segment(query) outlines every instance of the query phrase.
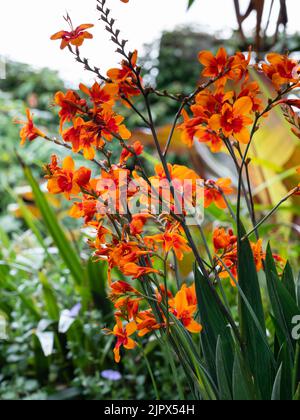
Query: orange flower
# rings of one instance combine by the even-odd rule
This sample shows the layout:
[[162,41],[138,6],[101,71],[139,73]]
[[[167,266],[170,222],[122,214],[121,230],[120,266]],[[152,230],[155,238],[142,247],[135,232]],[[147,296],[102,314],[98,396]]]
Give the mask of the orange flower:
[[129,61],[123,60],[121,63],[121,69],[117,68],[115,68],[108,70],[107,75],[111,80],[117,83],[123,82],[129,79],[134,78],[134,73],[133,75],[132,67],[136,67],[137,59],[137,51],[135,50],[132,56],[131,61],[131,65],[127,62]]
[[287,55],[282,55],[275,53],[269,53],[266,58],[269,63],[262,63],[261,68],[264,73],[272,82],[276,90],[280,90],[282,86],[291,83],[297,83],[299,80],[300,67],[298,62],[289,58]]
[[63,49],[69,45],[70,44],[75,46],[78,47],[82,45],[85,39],[92,39],[93,35],[87,31],[86,30],[91,28],[95,26],[92,24],[83,24],[79,26],[74,30],[72,27],[71,21],[69,21],[71,25],[71,31],[61,31],[52,35],[50,39],[52,40],[56,40],[60,39],[62,40],[61,45],[61,49]]
[[60,131],[62,131],[62,128],[65,122],[69,122],[73,120],[73,119],[78,113],[81,114],[86,110],[87,104],[85,100],[80,98],[80,96],[75,92],[71,90],[68,90],[65,95],[63,92],[57,92],[54,98],[54,104],[62,108],[58,114],[61,120],[60,125]]
[[128,263],[123,266],[121,271],[125,276],[129,276],[133,278],[133,279],[137,279],[143,276],[154,273],[158,275],[159,271],[154,269],[150,267],[141,267],[134,263]]
[[182,261],[185,253],[191,252],[191,248],[188,245],[188,241],[181,235],[176,233],[170,232],[165,232],[167,233],[151,236],[144,239],[152,241],[155,243],[157,242],[163,244],[163,248],[166,254],[173,250],[178,260]]
[[133,71],[134,68],[136,68],[137,60],[137,51],[135,50],[132,55],[130,63],[124,59],[121,63],[121,68],[115,68],[108,70],[107,75],[113,83],[117,84],[119,88],[119,96],[122,97],[129,98],[133,96],[137,96],[141,93],[137,85],[137,77]]
[[115,317],[120,317],[128,321],[137,319],[136,318],[139,310],[139,302],[143,299],[139,298],[132,298],[128,296],[128,297],[121,298],[115,303],[114,307],[119,311],[115,313]]
[[258,83],[256,82],[250,82],[252,83],[245,84],[242,89],[242,90],[238,96],[238,99],[242,97],[247,97],[251,99],[252,103],[252,111],[253,113],[262,111],[262,100],[257,97],[260,93],[260,89]]
[[113,335],[117,338],[117,342],[114,349],[115,361],[117,363],[119,363],[121,359],[120,354],[120,349],[122,346],[126,349],[130,350],[136,348],[137,344],[134,340],[130,338],[137,330],[137,326],[135,322],[129,322],[124,328],[122,321],[118,318],[116,318],[116,324],[112,332],[111,330],[105,329],[104,330],[107,335]]
[[237,237],[236,237],[231,229],[228,230],[228,234],[224,228],[216,228],[213,234],[213,241],[215,252],[217,252],[220,250],[224,250],[228,249],[231,245],[235,245],[237,241]]
[[151,251],[145,250],[140,249],[138,243],[134,242],[126,242],[125,239],[122,241],[115,239],[111,244],[107,244],[104,248],[100,243],[98,247],[95,243],[95,245],[97,248],[96,254],[99,258],[108,262],[108,275],[109,285],[111,282],[111,270],[114,268],[118,268],[124,275],[129,276],[134,278],[138,278],[144,275],[155,271],[148,267],[139,267],[138,264],[140,257],[148,255],[152,252]]
[[[236,280],[238,277],[238,262],[237,239],[232,230],[230,228],[227,233],[226,230],[222,228],[217,228],[214,232],[213,237],[213,241],[216,255],[218,255],[216,263],[219,269],[219,277],[225,279],[230,277],[228,270],[231,274]],[[265,258],[265,254],[262,248],[262,240],[255,243],[251,242],[251,247],[253,254],[257,271],[260,271],[263,267],[263,261]],[[236,286],[235,282],[231,279],[232,286]]]
[[195,138],[200,142],[208,143],[213,152],[219,152],[222,147],[222,141],[215,131],[214,132],[208,124],[211,117],[215,114],[220,114],[223,105],[234,97],[234,92],[230,91],[225,93],[222,87],[218,87],[214,94],[208,90],[201,91],[195,98],[195,104],[191,106],[191,110],[193,113],[194,117],[190,118],[187,112],[183,110],[182,114],[184,121],[180,126],[176,127],[183,132],[181,138],[184,143],[191,147]]
[[209,51],[201,51],[198,56],[200,62],[205,68],[202,73],[203,77],[215,78],[225,71],[226,67],[228,64],[228,56],[226,51],[224,48],[220,48],[215,56]]
[[139,292],[129,284],[126,282],[122,281],[118,281],[111,284],[111,291],[109,295],[109,298],[114,302],[121,297],[127,296],[128,294],[139,295]]
[[258,243],[252,243],[251,246],[255,262],[256,268],[258,272],[263,269],[263,262],[265,258],[265,255],[263,251],[263,243],[262,239],[261,239],[256,242]]
[[228,206],[224,198],[224,195],[229,195],[233,193],[233,190],[231,186],[231,180],[227,178],[221,178],[216,181],[211,180],[205,181],[204,198],[204,207],[207,208],[213,203],[220,209],[224,209]]
[[29,109],[26,109],[26,111],[27,121],[24,121],[16,120],[15,123],[24,125],[22,129],[20,131],[21,145],[24,145],[27,139],[31,142],[35,140],[36,138],[41,137],[45,138],[45,134],[34,125],[33,121],[32,116]]
[[[238,52],[233,57],[229,57],[225,49],[220,47],[215,57],[210,51],[203,51],[199,53],[198,57],[201,64],[205,67],[202,73],[202,77],[207,77],[212,79],[219,78],[216,82],[216,86],[225,86],[227,79],[237,81],[241,80],[243,76],[248,76],[248,66],[250,62],[251,56],[250,51],[247,58],[243,53]],[[221,77],[219,76],[225,74]]]
[[151,310],[145,310],[147,311],[139,312],[136,319],[138,332],[138,336],[141,337],[145,336],[147,334],[160,329],[164,326],[163,325],[158,323],[154,315]]
[[88,87],[83,84],[79,85],[80,90],[87,95],[88,95],[95,105],[99,105],[104,106],[110,108],[114,105],[116,96],[118,92],[118,84],[108,83],[101,87],[96,81],[93,86],[89,89]]
[[104,109],[96,113],[94,117],[94,122],[90,124],[98,125],[98,130],[101,134],[107,141],[111,141],[116,133],[118,135],[124,140],[128,140],[131,136],[131,133],[123,123],[124,117],[116,114],[112,111]]
[[[172,312],[182,323],[187,330],[192,333],[198,333],[202,331],[202,326],[196,321],[194,319],[195,314],[197,310],[197,301],[195,293],[195,289],[193,288],[188,289],[186,285],[183,285],[180,291],[176,295],[174,299],[169,302],[170,307]],[[189,296],[189,301],[187,300]]]
[[200,117],[190,118],[187,112],[188,111],[183,110],[182,112],[182,116],[184,120],[185,121],[176,128],[181,131],[182,131],[182,135],[181,136],[182,142],[188,146],[188,147],[192,147],[194,140],[195,136],[199,136],[199,133],[202,128],[203,121],[203,117]]
[[249,143],[250,139],[250,133],[246,126],[253,124],[253,120],[247,116],[252,112],[253,105],[252,100],[248,97],[241,97],[235,102],[233,106],[228,103],[224,104],[222,108],[221,114],[216,114],[211,117],[209,121],[209,125],[215,132],[219,132],[220,129],[226,137],[232,136],[238,141],[244,144]]
[[[142,144],[138,141],[137,141],[132,145],[131,149],[130,147],[128,148],[124,148],[121,154],[120,159],[120,164],[124,164],[128,159],[135,155],[138,156],[142,154],[144,150],[144,148]],[[131,153],[130,149],[133,151]]]
[[212,130],[208,127],[200,127],[196,134],[197,138],[200,143],[205,143],[209,145],[210,149],[213,153],[217,153],[220,152],[223,146],[223,142],[221,138]]
[[68,200],[71,195],[75,195],[81,192],[82,188],[87,188],[91,177],[91,171],[84,167],[79,168],[76,172],[75,167],[75,163],[71,157],[67,157],[63,162],[62,168],[57,167],[57,158],[53,155],[51,164],[47,166],[48,172],[47,178],[49,179],[48,184],[48,191],[53,194],[58,194],[63,193]]
[[127,283],[122,281],[118,281],[111,285],[111,291],[109,295],[110,300],[114,303],[115,308],[119,311],[115,315],[122,318],[127,320],[127,321],[135,319],[138,313],[139,307],[139,303],[142,299],[139,292]]
[[94,146],[98,147],[103,145],[104,142],[101,143],[101,137],[99,141],[99,139],[93,135],[91,135],[95,133],[90,133],[89,128],[90,127],[81,117],[77,117],[73,122],[73,126],[63,132],[62,136],[65,142],[69,142],[72,143],[72,150],[75,154],[83,150],[84,157],[88,160],[91,160],[95,158],[95,150]]
[[132,220],[130,224],[130,233],[134,236],[141,235],[144,229],[145,224],[146,224],[148,219],[152,217],[151,216],[150,214],[136,214],[138,215],[133,215]]
[[72,208],[70,209],[69,216],[76,219],[84,217],[84,221],[86,225],[87,224],[92,221],[95,216],[97,212],[97,200],[92,197],[88,196],[84,196],[82,202],[78,202],[73,204]]

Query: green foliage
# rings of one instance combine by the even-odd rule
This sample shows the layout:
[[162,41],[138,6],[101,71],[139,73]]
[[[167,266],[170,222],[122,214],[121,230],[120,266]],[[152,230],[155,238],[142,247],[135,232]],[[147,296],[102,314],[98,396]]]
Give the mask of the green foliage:
[[[204,357],[208,378],[218,376],[214,383],[220,400],[288,400],[297,399],[300,380],[299,369],[300,358],[299,343],[292,335],[294,317],[300,314],[300,309],[296,301],[297,282],[288,263],[281,279],[278,275],[270,247],[268,249],[265,267],[270,305],[263,311],[260,289],[254,264],[252,252],[247,240],[240,240],[239,251],[239,283],[238,288],[240,311],[240,325],[241,341],[234,335],[228,334],[228,328],[218,305],[211,292],[203,275],[196,268],[195,275],[200,317],[205,328],[201,338],[201,351]],[[271,337],[267,335],[265,324],[269,324],[270,319],[275,327],[275,335]],[[244,237],[243,228],[240,237]],[[215,357],[216,363],[212,363]]]

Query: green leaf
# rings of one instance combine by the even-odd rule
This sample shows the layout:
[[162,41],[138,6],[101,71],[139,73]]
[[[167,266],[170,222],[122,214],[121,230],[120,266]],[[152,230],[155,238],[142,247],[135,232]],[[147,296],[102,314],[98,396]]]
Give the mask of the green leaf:
[[259,389],[262,399],[270,400],[275,373],[272,361],[270,349],[266,348],[266,328],[260,288],[256,267],[252,250],[250,243],[248,239],[244,239],[245,233],[243,226],[240,226],[239,232],[238,253],[238,282],[241,289],[252,309],[258,321],[264,335],[263,338],[244,299],[239,296],[240,305],[240,314],[242,337],[245,344],[245,353],[252,373],[255,380],[255,386]]
[[266,273],[267,285],[271,304],[274,315],[275,323],[278,332],[277,333],[278,337],[282,344],[288,343],[289,349],[292,356],[295,350],[295,343],[292,337],[292,332],[293,326],[292,321],[295,315],[299,315],[300,311],[290,294],[280,280],[278,276],[270,245],[268,245],[266,260]]
[[[228,362],[228,358],[227,347],[223,342],[220,335],[217,343],[216,356],[216,367],[217,371],[218,387],[220,395],[220,400],[227,401],[232,399],[232,391],[231,393],[232,385],[232,374],[233,366]],[[231,358],[231,354],[229,354],[229,358]]]
[[290,294],[294,301],[297,302],[296,293],[294,275],[291,266],[289,262],[287,262],[287,263],[284,270],[282,278],[282,283]]
[[193,4],[194,4],[195,0],[188,0],[188,11]]
[[179,320],[172,314],[170,314],[170,319],[172,320],[173,326],[172,328],[176,335],[174,341],[177,345],[177,349],[180,353],[182,355],[181,360],[187,361],[187,364],[193,373],[193,377],[195,378],[196,384],[204,400],[217,400],[216,387],[214,382],[210,374],[201,362],[199,355],[195,347],[195,345],[190,335],[186,330]]
[[291,401],[293,397],[293,391],[292,376],[293,366],[290,353],[288,349],[288,345],[285,343],[282,347],[279,354],[279,362],[282,367],[281,373],[280,390],[280,401]]
[[282,364],[281,364],[276,376],[273,388],[272,395],[272,401],[280,401],[281,391],[281,386],[282,368]]
[[39,272],[39,279],[42,285],[44,298],[45,305],[48,315],[51,320],[58,321],[60,312],[53,288],[52,287],[47,278],[43,272]]
[[296,287],[297,301],[298,307],[300,307],[300,273],[299,271]]
[[236,401],[244,401],[257,400],[255,392],[254,385],[251,378],[251,374],[247,368],[242,358],[239,350],[237,349],[235,356],[234,362],[233,373],[233,399]]
[[216,302],[211,290],[206,280],[197,267],[195,269],[195,277],[196,291],[198,303],[201,324],[203,325],[203,330],[201,334],[201,341],[202,349],[208,368],[215,381],[217,380],[216,357],[217,344],[219,337],[222,337],[224,346],[226,346],[227,364],[228,368],[227,375],[231,375],[234,358],[234,347],[230,329],[226,318]]
[[112,313],[112,307],[110,302],[108,299],[106,291],[107,281],[107,264],[104,262],[94,261],[93,258],[90,258],[87,264],[87,268],[86,268],[89,285],[89,289],[92,295],[94,303],[96,308],[100,309],[104,315],[110,316]]
[[293,398],[293,401],[300,401],[300,382],[299,385],[295,394]]
[[5,290],[11,291],[11,292],[15,293],[22,302],[23,303],[25,308],[30,312],[36,321],[40,321],[40,313],[39,309],[32,299],[27,297],[24,293],[19,291],[17,286],[13,278],[9,273],[9,267],[4,265],[0,265],[0,289]]
[[40,211],[45,225],[57,247],[59,250],[60,254],[66,265],[69,269],[77,285],[82,285],[84,273],[81,262],[66,236],[62,228],[58,222],[55,214],[53,210],[50,206],[45,196],[42,192],[36,180],[35,180],[29,167],[25,165],[23,167],[25,176],[32,188],[36,204]]

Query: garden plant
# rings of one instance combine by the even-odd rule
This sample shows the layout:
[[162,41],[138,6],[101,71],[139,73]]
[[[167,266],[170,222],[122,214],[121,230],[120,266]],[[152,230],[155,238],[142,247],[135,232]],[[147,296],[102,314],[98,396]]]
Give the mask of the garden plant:
[[[82,227],[90,232],[88,242],[91,265],[105,269],[106,288],[115,316],[104,319],[95,334],[104,335],[112,347],[116,366],[134,351],[140,351],[151,379],[156,399],[163,399],[153,366],[147,357],[147,347],[154,339],[158,341],[169,364],[180,399],[215,400],[300,400],[300,283],[298,261],[293,257],[293,265],[277,251],[276,241],[265,227],[280,208],[300,193],[300,185],[296,184],[271,210],[263,211],[256,207],[251,176],[253,152],[260,131],[272,113],[280,111],[291,127],[290,135],[300,139],[300,99],[296,98],[300,85],[300,63],[286,54],[268,53],[263,61],[257,61],[255,51],[240,52],[230,55],[224,46],[215,54],[209,51],[199,51],[199,82],[190,93],[160,91],[148,84],[146,71],[140,66],[138,52],[129,50],[110,9],[109,0],[96,0],[100,20],[120,58],[120,66],[104,73],[81,54],[81,44],[92,41],[93,24],[81,24],[75,28],[69,14],[65,18],[66,28],[51,37],[86,70],[93,73],[96,82],[91,86],[80,85],[78,90],[57,91],[53,101],[60,121],[55,138],[35,124],[32,112],[28,109],[20,131],[21,145],[42,141],[57,146],[57,154],[50,157],[44,168],[49,193],[62,196],[69,202],[69,217],[82,220]],[[230,178],[205,179],[190,165],[174,165],[170,155],[173,139],[178,135],[187,151],[196,143],[204,144],[213,153],[226,152],[239,181],[235,185]],[[152,105],[154,98],[177,107],[165,144],[161,142]],[[133,135],[126,122],[129,113],[134,114],[153,142],[157,157],[149,158],[142,140]],[[81,292],[85,306],[85,285],[78,256],[61,242],[61,250]],[[227,216],[224,222],[212,220],[210,233],[202,227],[207,214],[212,217],[211,208]],[[260,88],[261,77],[271,83],[270,95]],[[20,158],[36,194],[40,194],[37,184]],[[47,217],[48,208],[45,204],[42,210],[48,224],[52,223],[52,213]],[[75,161],[78,154],[87,163],[79,166]],[[68,156],[60,159],[58,150],[68,151]],[[99,310],[110,303],[106,299],[101,301]],[[182,264],[191,268],[182,272]]]

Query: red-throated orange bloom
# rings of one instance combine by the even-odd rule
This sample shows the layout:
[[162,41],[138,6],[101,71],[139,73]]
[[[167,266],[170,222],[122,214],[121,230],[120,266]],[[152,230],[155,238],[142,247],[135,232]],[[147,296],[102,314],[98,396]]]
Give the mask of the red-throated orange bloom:
[[[190,289],[187,293],[187,286],[183,285],[180,291],[176,295],[173,300],[169,301],[170,309],[173,314],[179,319],[187,330],[192,333],[198,333],[202,331],[202,327],[194,318],[197,311],[197,306],[196,301],[196,296],[192,296],[194,289]],[[189,303],[193,300],[193,304]],[[188,296],[190,301],[188,301]]]
[[122,116],[116,114],[112,111],[103,109],[94,114],[93,119],[86,122],[80,117],[73,118],[73,126],[63,132],[63,137],[64,141],[72,143],[72,150],[76,153],[83,150],[84,157],[89,160],[95,159],[96,149],[101,149],[105,144],[105,140],[110,141],[113,139],[114,135],[120,136],[124,140],[130,139],[131,133],[122,122],[125,120]]
[[95,155],[95,147],[103,146],[104,142],[100,143],[99,142],[97,137],[95,142],[95,137],[90,134],[87,129],[87,123],[80,117],[76,117],[73,122],[73,126],[63,132],[62,136],[65,142],[68,142],[72,144],[72,150],[75,154],[83,150],[84,157],[89,160],[94,159]]
[[70,217],[78,219],[80,218],[84,218],[85,225],[92,221],[97,213],[97,205],[98,201],[94,198],[90,196],[86,195],[84,195],[82,201],[80,202],[75,202],[70,210],[69,215]]
[[116,324],[113,331],[104,328],[104,332],[108,335],[113,335],[117,338],[117,342],[114,349],[115,361],[117,363],[119,363],[121,359],[120,354],[120,349],[122,346],[126,349],[130,350],[136,348],[137,344],[131,337],[137,330],[137,326],[135,322],[131,322],[124,326],[122,321],[118,318],[116,318]]
[[149,250],[145,250],[140,248],[138,243],[134,242],[127,242],[125,238],[121,241],[114,239],[111,244],[107,244],[103,247],[101,244],[97,247],[97,243],[94,244],[97,248],[95,254],[99,258],[108,262],[108,275],[109,285],[111,282],[111,271],[113,268],[117,268],[126,276],[134,278],[138,278],[146,274],[157,272],[150,267],[139,267],[139,259],[143,256],[149,256],[152,252]]
[[150,267],[144,267],[134,263],[128,263],[124,265],[123,265],[121,270],[124,275],[127,276],[134,278],[132,279],[137,279],[143,276],[150,274],[159,274],[159,271]]
[[136,141],[132,146],[128,146],[128,148],[123,148],[123,150],[120,157],[120,164],[122,164],[126,162],[127,160],[133,156],[139,156],[143,153],[144,149],[144,147],[141,143],[140,141]]
[[163,248],[166,254],[171,251],[175,251],[174,252],[178,260],[182,261],[185,253],[191,252],[191,248],[189,247],[188,242],[183,236],[177,233],[171,232],[165,232],[164,234],[160,234],[151,236],[144,239],[152,241],[155,243],[162,243]]
[[206,143],[209,147],[211,151],[211,152],[216,153],[220,152],[223,147],[223,142],[222,140],[216,132],[212,130],[207,126],[208,127],[202,127],[198,130],[197,135],[197,140],[201,143]]
[[234,98],[234,92],[232,91],[225,92],[223,87],[218,87],[212,92],[207,89],[200,92],[197,95],[195,99],[195,104],[190,107],[195,117],[198,116],[202,116],[204,121],[207,123],[212,115],[220,113],[222,109],[223,104],[230,101]]
[[45,135],[41,130],[36,127],[35,127],[32,116],[29,109],[26,109],[26,111],[27,121],[16,120],[15,123],[18,124],[24,125],[22,129],[20,131],[21,145],[24,145],[26,141],[27,140],[31,142],[35,140],[36,138],[41,137],[45,138]]
[[[137,85],[137,76],[132,69],[135,69],[137,65],[137,59],[138,55],[136,49],[131,56],[130,64],[126,59],[121,62],[121,68],[113,68],[108,70],[107,75],[113,83],[117,84],[119,88],[119,96],[127,98],[140,95],[140,91]],[[138,80],[142,83],[140,76],[138,76]]]
[[182,131],[182,141],[190,147],[192,146],[195,138],[200,142],[208,143],[213,152],[219,152],[222,146],[222,140],[208,125],[210,119],[213,115],[221,112],[223,104],[230,100],[234,97],[234,92],[231,91],[226,93],[224,92],[223,88],[218,87],[214,94],[208,90],[201,91],[195,98],[195,104],[191,106],[191,110],[193,113],[193,118],[190,118],[187,112],[183,110],[182,114],[184,122],[176,128]]
[[225,86],[227,79],[237,81],[241,80],[243,76],[247,76],[248,72],[248,66],[250,62],[251,56],[250,51],[247,58],[243,53],[238,52],[233,56],[229,57],[225,49],[220,47],[215,57],[210,51],[201,51],[198,56],[200,62],[204,67],[202,74],[205,78],[206,77],[213,79],[218,78],[216,82],[216,86]]
[[228,229],[228,233],[224,228],[216,228],[213,234],[213,241],[215,252],[217,252],[220,250],[228,249],[231,246],[236,244],[237,242],[237,238],[232,229]]
[[252,111],[253,113],[262,111],[262,100],[257,96],[260,94],[260,90],[259,86],[257,82],[250,82],[252,83],[248,83],[244,84],[240,93],[237,98],[238,99],[242,97],[247,97],[251,99],[252,103]]
[[268,63],[262,63],[261,68],[263,72],[272,82],[276,90],[280,90],[282,86],[291,83],[295,83],[299,82],[300,67],[298,62],[290,58],[286,55],[282,55],[275,53],[271,53],[266,56]]
[[135,50],[131,58],[131,62],[129,65],[128,61],[124,60],[121,63],[121,68],[115,68],[108,70],[107,75],[111,80],[117,83],[123,82],[130,78],[130,79],[135,77],[133,73],[132,68],[136,67],[138,52]]
[[229,178],[221,178],[216,181],[210,180],[205,181],[204,196],[204,205],[207,209],[213,202],[219,209],[224,209],[228,206],[224,197],[233,193],[232,183]]
[[61,121],[60,124],[60,129],[62,132],[62,128],[65,122],[71,122],[77,114],[81,114],[87,111],[87,104],[85,100],[80,98],[80,96],[75,92],[69,89],[65,94],[62,92],[57,92],[54,98],[54,104],[60,107],[59,116]]
[[157,322],[157,321],[152,311],[153,310],[148,310],[140,312],[139,312],[136,318],[137,327],[138,331],[138,336],[140,337],[144,337],[145,335],[157,330],[161,329],[164,325]]
[[69,196],[78,194],[84,189],[88,188],[91,175],[91,171],[84,167],[82,167],[75,171],[75,164],[72,158],[70,157],[65,158],[61,168],[57,165],[57,157],[53,155],[51,164],[46,167],[48,173],[46,177],[48,180],[48,191],[53,194],[58,194],[63,193],[68,200],[71,197]]
[[[230,228],[227,233],[226,230],[222,228],[217,228],[214,232],[213,237],[213,241],[215,252],[218,257],[216,263],[219,270],[219,274],[220,278],[226,278],[230,277],[229,272],[236,279],[238,279],[238,261],[237,238]],[[260,271],[263,267],[263,261],[265,258],[265,254],[262,248],[262,240],[260,240],[255,243],[251,242],[251,247],[257,271]],[[235,287],[236,285],[232,278],[230,283]]]
[[124,319],[128,321],[136,319],[139,309],[139,303],[142,299],[139,292],[126,282],[122,281],[117,281],[119,282],[114,282],[111,286],[111,290],[109,296],[110,300],[114,303],[114,307],[119,311],[115,315],[116,317]]
[[101,132],[101,136],[103,136],[107,141],[111,141],[115,135],[119,135],[123,140],[128,140],[131,136],[131,132],[127,128],[125,124],[123,124],[124,118],[123,116],[117,114],[112,111],[104,109],[105,110],[101,110],[94,115],[94,120],[90,123],[98,127],[98,131]]
[[[186,180],[189,180],[193,182],[192,188],[194,193],[196,189],[196,181],[200,179],[199,175],[193,170],[185,166],[181,165],[174,165],[168,164],[168,169],[173,186],[175,190],[182,191],[183,182]],[[159,181],[162,188],[164,187],[164,182],[167,189],[170,187],[164,168],[162,164],[155,165],[155,171],[156,175],[149,180],[155,184],[155,181]]]
[[139,292],[128,283],[123,281],[117,281],[113,283],[112,282],[111,286],[111,290],[109,294],[109,298],[114,302],[118,300],[119,298],[129,296],[127,295],[134,296],[139,296],[140,294]]
[[129,296],[118,299],[115,303],[114,306],[115,310],[116,308],[115,316],[126,320],[127,321],[135,320],[138,314],[140,301],[143,299],[141,298],[133,298]]
[[93,35],[86,30],[94,27],[94,25],[92,24],[82,24],[75,29],[71,28],[73,29],[70,31],[61,31],[51,36],[51,40],[56,40],[60,39],[62,40],[61,45],[61,49],[63,49],[69,45],[70,44],[75,46],[78,47],[82,45],[85,39],[92,39]]
[[149,214],[136,214],[138,215],[133,215],[130,224],[130,233],[134,236],[141,235],[147,222],[152,216]]
[[178,125],[177,129],[183,132],[181,136],[182,142],[188,146],[188,147],[192,147],[192,146],[194,142],[194,139],[197,135],[199,138],[199,133],[202,128],[202,125],[204,121],[203,116],[196,117],[192,118],[190,118],[186,110],[183,110],[182,113],[183,120],[184,120],[182,124]]
[[79,89],[84,93],[89,96],[91,100],[95,105],[110,108],[114,105],[117,94],[119,89],[117,84],[109,83],[104,84],[103,86],[99,85],[96,81],[93,86],[89,89],[88,87],[83,84],[80,84]]
[[[168,164],[168,169],[170,177],[171,183],[169,181],[162,164],[157,164],[155,168],[156,175],[150,178],[150,181],[156,194],[153,192],[151,199],[153,205],[156,205],[160,201],[157,196],[157,192],[159,191],[161,199],[166,206],[170,205],[170,210],[180,215],[188,209],[184,206],[195,206],[195,199],[198,191],[199,193],[201,179],[196,173],[196,172],[182,165],[174,165]],[[171,187],[172,187],[177,198],[176,203],[173,197]],[[145,199],[148,200],[148,195]],[[184,201],[182,199],[184,194]]]
[[211,117],[209,121],[209,125],[215,132],[219,132],[221,130],[225,137],[233,136],[236,140],[244,144],[249,143],[250,139],[250,133],[247,127],[253,123],[253,121],[248,115],[252,112],[253,104],[251,99],[247,97],[241,97],[232,105],[228,103],[224,104],[222,108],[221,114],[216,114]]
[[205,67],[202,73],[203,77],[213,78],[213,79],[217,77],[225,71],[228,65],[228,56],[226,51],[224,48],[220,48],[215,56],[209,51],[201,51],[198,56],[200,63]]

